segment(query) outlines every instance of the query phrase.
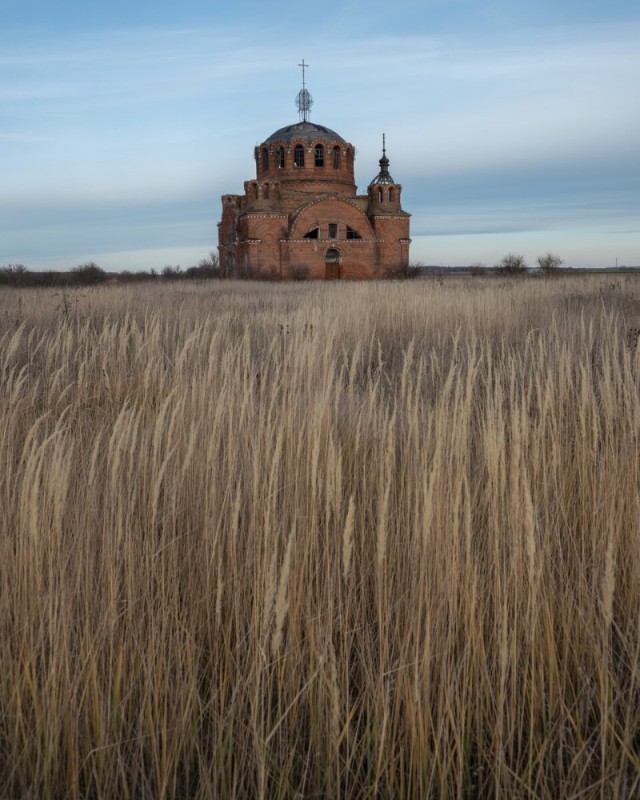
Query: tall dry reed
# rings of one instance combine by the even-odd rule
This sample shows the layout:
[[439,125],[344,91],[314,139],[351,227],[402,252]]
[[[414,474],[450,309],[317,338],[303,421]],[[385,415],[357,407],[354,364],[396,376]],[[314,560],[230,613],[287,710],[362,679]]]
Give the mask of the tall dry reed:
[[47,290],[0,292],[0,796],[10,798],[211,798],[376,797],[631,798],[640,794],[640,356],[624,344],[640,289],[632,280],[575,282],[478,280],[397,284],[269,286],[229,284],[88,290],[67,303]]

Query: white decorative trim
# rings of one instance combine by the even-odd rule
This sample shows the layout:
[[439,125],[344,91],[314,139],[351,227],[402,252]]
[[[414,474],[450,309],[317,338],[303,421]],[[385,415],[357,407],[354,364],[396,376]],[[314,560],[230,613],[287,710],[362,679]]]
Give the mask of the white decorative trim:
[[282,243],[307,243],[316,245],[323,242],[327,244],[339,242],[340,246],[366,245],[379,244],[385,244],[385,239],[354,239],[350,240],[344,239],[309,239],[303,238],[301,239],[279,239],[278,241]]
[[245,212],[242,216],[245,218],[274,219],[273,218],[286,218],[289,216],[286,214],[279,213],[267,214],[260,214],[252,212]]

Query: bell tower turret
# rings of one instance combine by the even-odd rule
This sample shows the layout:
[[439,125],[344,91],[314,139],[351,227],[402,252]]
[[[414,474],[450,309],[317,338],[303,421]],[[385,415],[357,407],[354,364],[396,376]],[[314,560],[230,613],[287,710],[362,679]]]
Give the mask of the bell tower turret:
[[367,213],[371,216],[379,213],[383,214],[397,212],[401,210],[401,204],[400,199],[402,186],[396,183],[389,172],[389,160],[386,154],[386,138],[383,133],[383,141],[382,156],[379,161],[380,171],[376,177],[370,183],[368,189],[369,204]]
[[409,262],[409,214],[401,208],[401,196],[402,186],[395,182],[389,171],[389,160],[386,154],[386,138],[383,133],[382,156],[379,161],[380,171],[368,186],[368,206],[367,215],[378,239],[378,260],[387,274],[393,275],[406,274]]

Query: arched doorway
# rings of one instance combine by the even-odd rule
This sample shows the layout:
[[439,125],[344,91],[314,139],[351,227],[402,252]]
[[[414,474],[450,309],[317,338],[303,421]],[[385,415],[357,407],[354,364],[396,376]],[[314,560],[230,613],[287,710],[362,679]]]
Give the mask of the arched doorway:
[[329,248],[325,255],[325,279],[330,280],[340,279],[340,252],[335,248]]

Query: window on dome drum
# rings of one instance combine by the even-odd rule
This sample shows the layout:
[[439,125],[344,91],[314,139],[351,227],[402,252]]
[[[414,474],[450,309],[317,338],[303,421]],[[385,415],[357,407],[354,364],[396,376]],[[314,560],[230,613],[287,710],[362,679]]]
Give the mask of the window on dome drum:
[[381,204],[383,201],[383,192],[382,188],[379,188],[378,191],[378,200]]
[[294,166],[299,167],[304,167],[304,149],[302,145],[299,144],[294,147]]
[[269,154],[267,149],[265,148],[262,152],[262,165],[263,171],[267,171],[269,167]]
[[305,234],[303,238],[312,239],[318,239],[319,235],[319,228],[317,227],[313,229],[312,229]]
[[279,147],[277,152],[278,164],[278,168],[284,168],[285,164],[285,151],[283,147]]
[[393,188],[389,188],[388,192],[388,196],[389,202],[393,202],[394,200],[394,192]]
[[353,240],[360,239],[362,238],[358,232],[350,227],[351,226],[347,226],[346,231],[346,237],[349,241],[349,239]]
[[333,169],[339,169],[340,165],[341,155],[339,147],[333,147]]
[[315,146],[315,167],[324,167],[324,149],[323,145],[319,144]]
[[328,239],[338,239],[338,223],[328,223]]

